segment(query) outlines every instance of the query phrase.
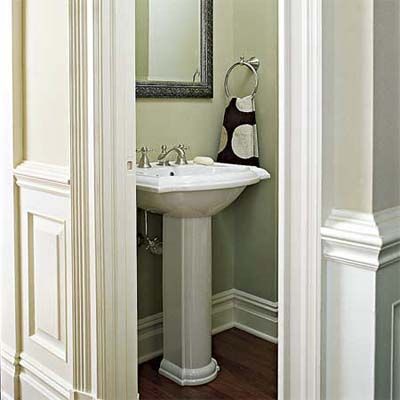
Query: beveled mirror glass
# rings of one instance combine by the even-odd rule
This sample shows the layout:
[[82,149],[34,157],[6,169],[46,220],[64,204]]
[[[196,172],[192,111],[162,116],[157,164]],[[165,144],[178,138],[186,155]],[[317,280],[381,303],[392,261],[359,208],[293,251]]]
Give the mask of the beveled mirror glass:
[[212,21],[212,0],[136,0],[136,97],[168,97],[172,98],[187,97],[213,97],[212,48],[213,44]]

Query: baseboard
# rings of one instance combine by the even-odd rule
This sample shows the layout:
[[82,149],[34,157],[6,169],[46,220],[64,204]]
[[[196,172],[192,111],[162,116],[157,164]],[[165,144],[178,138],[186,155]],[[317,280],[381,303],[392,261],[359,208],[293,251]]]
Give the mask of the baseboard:
[[51,370],[39,363],[34,359],[25,353],[21,353],[20,358],[20,365],[21,371],[20,375],[21,389],[31,394],[25,398],[35,398],[35,393],[39,393],[46,398],[57,400],[69,400],[72,392],[72,384],[59,376]]
[[1,392],[1,400],[14,400],[13,397],[3,392]]
[[90,394],[84,393],[77,391],[73,391],[70,396],[70,400],[94,400],[94,397]]
[[278,332],[277,328],[278,324],[278,304],[238,290],[234,290],[234,314],[233,321],[235,327],[265,340],[277,343]]
[[232,328],[234,325],[234,290],[232,289],[217,294],[213,296],[212,303],[212,333],[213,335]]
[[[273,343],[277,343],[278,304],[236,289],[232,289],[214,295],[212,301],[212,334],[214,335],[235,327],[262,339],[269,341]],[[163,346],[163,319],[162,312],[142,319],[138,322],[139,357],[139,363],[143,363],[161,355]]]
[[18,384],[20,372],[19,363],[19,356],[14,349],[9,348],[8,346],[1,342],[1,370],[0,368],[1,376],[1,394],[0,398],[6,400],[11,400],[18,395]]

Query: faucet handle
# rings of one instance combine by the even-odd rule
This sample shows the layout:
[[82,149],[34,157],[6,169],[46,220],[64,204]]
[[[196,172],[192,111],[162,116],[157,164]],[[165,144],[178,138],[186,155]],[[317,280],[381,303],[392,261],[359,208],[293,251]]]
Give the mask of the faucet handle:
[[181,155],[179,152],[178,154],[175,163],[175,165],[184,165],[188,164],[186,155],[185,151],[189,149],[189,146],[187,146],[183,144],[178,144],[176,147],[181,150]]
[[158,161],[157,165],[162,166],[169,166],[170,164],[168,160],[163,157],[166,157],[168,152],[168,147],[166,144],[162,144],[164,145],[161,145],[161,152],[158,157]]
[[137,152],[142,154],[142,156],[146,154],[147,155],[149,153],[154,151],[155,150],[146,146],[142,146],[140,149],[136,149],[136,153]]
[[146,146],[142,146],[140,149],[136,149],[136,152],[140,152],[141,153],[141,157],[139,161],[138,166],[140,168],[151,168],[151,166],[150,161],[148,157],[148,153],[154,151],[154,150]]
[[146,153],[154,151],[154,149],[152,149],[146,146],[142,146],[140,149],[136,149],[136,152]]

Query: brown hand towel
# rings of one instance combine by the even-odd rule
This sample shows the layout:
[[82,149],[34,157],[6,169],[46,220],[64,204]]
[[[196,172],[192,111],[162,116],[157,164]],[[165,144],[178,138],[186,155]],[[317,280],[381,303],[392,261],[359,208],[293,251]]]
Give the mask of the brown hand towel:
[[255,110],[254,96],[248,96],[243,98],[232,98],[225,110],[224,119],[220,141],[220,145],[217,160],[218,162],[248,165],[259,166],[259,157]]

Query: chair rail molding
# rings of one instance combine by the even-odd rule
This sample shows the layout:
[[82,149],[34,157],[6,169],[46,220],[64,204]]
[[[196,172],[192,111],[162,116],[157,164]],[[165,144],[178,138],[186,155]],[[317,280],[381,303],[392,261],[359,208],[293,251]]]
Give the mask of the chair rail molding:
[[377,271],[390,265],[400,260],[400,206],[375,213],[368,214],[354,211],[333,209],[331,213],[321,230],[322,238],[324,242],[324,256],[328,259],[341,263],[373,271]]
[[48,164],[25,160],[18,165],[14,170],[14,175],[18,186],[47,192],[68,197],[70,196],[70,173],[69,168],[61,166]]
[[279,217],[278,296],[279,300],[278,329],[278,399],[319,400],[321,395],[321,243],[320,237],[321,219],[321,181],[322,167],[321,154],[322,132],[322,95],[322,0],[304,0],[300,1],[282,0],[279,4],[279,187]]

